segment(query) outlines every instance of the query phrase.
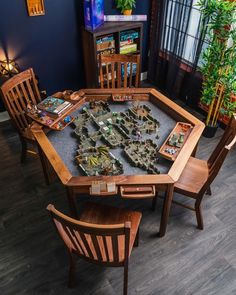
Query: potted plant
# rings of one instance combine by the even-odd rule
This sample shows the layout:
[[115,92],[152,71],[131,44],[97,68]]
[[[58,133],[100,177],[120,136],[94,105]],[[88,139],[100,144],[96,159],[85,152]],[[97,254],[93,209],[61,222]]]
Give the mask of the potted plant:
[[125,15],[131,15],[132,13],[132,9],[136,7],[136,0],[116,0],[117,8],[122,10],[120,11]]
[[231,96],[235,93],[236,77],[236,72],[235,68],[236,62],[236,27],[231,25],[235,23],[236,3],[229,0],[200,0],[197,5],[199,6],[203,17],[203,21],[207,23],[207,27],[201,29],[206,31],[206,37],[209,44],[207,48],[203,53],[203,62],[201,69],[203,76],[203,88],[201,100],[201,103],[208,106],[208,112],[206,120],[206,127],[203,134],[207,137],[213,137],[216,131],[218,124],[218,118],[221,113],[228,113],[228,116],[236,107],[236,102],[232,101]]

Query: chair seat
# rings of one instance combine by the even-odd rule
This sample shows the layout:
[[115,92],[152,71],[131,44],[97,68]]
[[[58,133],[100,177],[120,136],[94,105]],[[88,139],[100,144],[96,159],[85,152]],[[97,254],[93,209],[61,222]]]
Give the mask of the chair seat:
[[196,198],[201,189],[206,182],[207,182],[209,174],[209,170],[208,166],[207,161],[202,160],[192,157],[190,157],[179,179],[175,184],[174,189],[176,192],[184,194],[193,198]]
[[[119,208],[105,205],[91,202],[87,202],[85,207],[79,219],[81,221],[94,224],[107,225],[121,224],[127,222],[131,222],[130,239],[130,253],[131,253],[137,233],[141,219],[142,215],[140,212],[127,210],[128,209]],[[122,239],[118,239],[120,255],[119,256],[121,260],[125,258],[123,257],[124,250],[123,252],[124,246],[124,238],[120,238]]]

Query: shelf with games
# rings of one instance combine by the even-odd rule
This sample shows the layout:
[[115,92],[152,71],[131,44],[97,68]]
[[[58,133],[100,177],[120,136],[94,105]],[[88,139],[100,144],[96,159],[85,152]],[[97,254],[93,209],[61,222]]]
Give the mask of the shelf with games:
[[83,46],[85,66],[85,70],[86,80],[87,87],[94,88],[100,87],[99,82],[98,59],[100,54],[138,54],[142,55],[142,44],[143,28],[143,24],[139,22],[132,23],[128,22],[105,22],[104,25],[93,31],[82,28]]

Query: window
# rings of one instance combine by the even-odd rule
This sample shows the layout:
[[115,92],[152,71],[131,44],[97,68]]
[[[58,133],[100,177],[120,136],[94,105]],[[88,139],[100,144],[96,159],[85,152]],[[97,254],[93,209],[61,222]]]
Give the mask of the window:
[[[166,9],[166,20],[163,25],[163,30],[164,34],[162,42],[162,48],[168,52],[173,54],[178,57],[184,60],[188,64],[194,63],[198,47],[199,40],[200,36],[200,21],[201,15],[199,10],[196,5],[199,0],[189,0],[185,1],[181,0],[169,0]],[[204,41],[203,50],[207,47],[207,43],[208,42]],[[197,65],[201,65],[201,60],[199,60]]]

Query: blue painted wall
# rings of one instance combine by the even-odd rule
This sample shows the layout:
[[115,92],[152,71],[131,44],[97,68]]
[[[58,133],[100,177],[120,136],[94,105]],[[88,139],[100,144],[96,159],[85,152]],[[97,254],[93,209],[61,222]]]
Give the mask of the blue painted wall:
[[46,12],[45,16],[29,17],[26,8],[25,1],[13,0],[1,1],[0,34],[0,60],[6,53],[11,58],[15,59],[22,70],[32,66],[40,79],[41,88],[45,89],[50,93],[57,90],[70,88],[74,89],[84,86],[83,74],[82,43],[80,31],[80,27],[82,19],[82,5],[76,4],[82,1],[66,0],[59,0],[53,1],[49,0],[45,0],[45,4]]
[[[81,32],[80,28],[83,23],[83,0],[45,0],[45,6],[46,12],[45,16],[31,17],[28,16],[25,1],[13,0],[1,1],[0,34],[0,59],[2,59],[7,55],[18,63],[22,70],[32,66],[40,79],[40,89],[46,89],[49,94],[56,91],[66,89],[77,89],[85,86],[83,64],[83,60]],[[134,12],[137,14],[149,14],[150,5],[150,1],[137,0],[137,6]],[[144,26],[144,47],[143,70],[147,70],[147,44],[148,36],[147,31],[148,27],[147,22]],[[118,12],[115,8],[114,1],[109,0],[105,0],[105,14],[117,14]]]

